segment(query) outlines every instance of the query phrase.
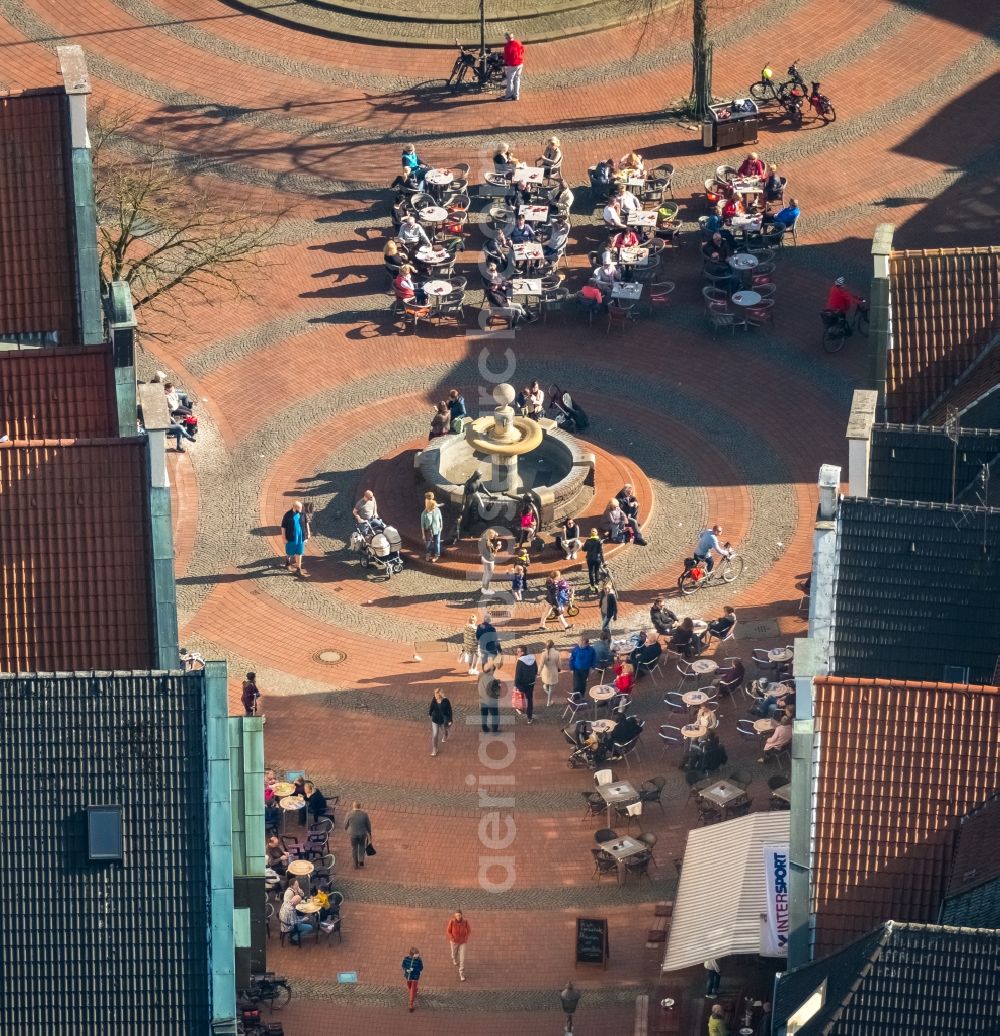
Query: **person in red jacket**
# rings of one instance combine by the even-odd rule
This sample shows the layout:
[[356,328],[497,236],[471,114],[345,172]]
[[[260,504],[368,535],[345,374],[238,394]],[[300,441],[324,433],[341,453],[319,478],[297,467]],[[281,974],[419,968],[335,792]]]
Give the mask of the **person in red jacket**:
[[756,152],[750,153],[739,167],[737,172],[740,177],[754,177],[763,178],[766,172],[766,168],[764,163]]
[[521,77],[524,59],[524,45],[514,37],[512,33],[508,32],[505,35],[505,43],[503,55],[506,89],[505,95],[500,100],[519,100]]
[[468,921],[464,919],[462,911],[458,909],[449,920],[446,931],[450,947],[453,964],[458,967],[460,981],[465,981],[465,961],[466,945],[472,930]]
[[845,281],[844,277],[838,277],[829,290],[826,308],[831,311],[847,315],[855,302],[859,301],[857,297],[845,288]]

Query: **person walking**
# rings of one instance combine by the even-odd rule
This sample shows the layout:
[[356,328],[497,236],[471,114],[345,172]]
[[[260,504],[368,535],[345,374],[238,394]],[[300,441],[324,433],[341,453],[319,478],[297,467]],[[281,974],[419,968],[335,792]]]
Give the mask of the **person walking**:
[[551,706],[551,697],[557,688],[560,669],[561,655],[553,640],[547,642],[542,658],[541,677],[547,700],[546,707]]
[[535,657],[524,645],[516,647],[517,659],[515,668],[514,683],[515,688],[523,694],[525,699],[525,710],[528,725],[533,723],[533,694],[538,675],[538,666]]
[[368,814],[361,809],[361,802],[354,801],[346,818],[345,829],[349,832],[353,864],[355,869],[365,866],[366,848],[371,838],[371,823]]
[[[500,652],[500,641],[496,629],[492,623],[490,614],[485,612],[481,623],[476,628],[475,634],[477,645],[478,657],[480,670],[486,663]],[[475,672],[469,675],[477,675]]]
[[423,968],[423,962],[418,949],[412,946],[402,962],[402,968],[408,992],[408,1009],[411,1013],[415,1010],[415,1006],[419,983]]
[[446,932],[450,948],[452,962],[458,969],[460,981],[465,982],[465,967],[466,947],[471,931],[470,923],[465,919],[462,910],[457,910],[449,920],[446,928]]
[[703,963],[707,973],[706,980],[706,990],[705,997],[711,999],[716,999],[721,979],[721,969],[716,959],[708,959]]
[[483,733],[499,733],[499,699],[502,693],[502,685],[499,678],[499,671],[502,666],[503,657],[500,653],[486,659],[482,667],[482,671],[478,678],[477,687],[480,701],[481,727]]
[[728,1028],[725,1020],[723,1007],[719,1004],[713,1004],[708,1023],[708,1036],[728,1036]]
[[440,560],[441,548],[441,536],[443,529],[443,516],[432,492],[425,494],[424,509],[421,514],[420,523],[424,538],[426,560],[436,563]]
[[510,32],[506,32],[503,55],[506,90],[501,100],[519,101],[524,58],[524,45]]
[[453,722],[453,714],[450,700],[445,696],[439,687],[434,692],[428,711],[431,720],[432,732],[432,756],[437,756],[439,743],[443,744],[447,741],[450,728]]
[[468,666],[468,675],[478,675],[478,668],[479,650],[477,637],[478,619],[476,613],[472,613],[468,622],[462,631],[462,648],[459,658],[459,664]]
[[248,672],[242,686],[241,700],[246,716],[251,716],[256,715],[260,697],[260,693],[256,683],[256,674],[253,672]]
[[612,579],[608,574],[601,584],[599,601],[602,618],[602,631],[608,631],[611,623],[617,618],[617,592]]
[[587,680],[596,660],[596,653],[586,636],[580,638],[579,643],[573,647],[570,653],[570,668],[573,674],[573,696],[578,700],[582,700],[586,692]]
[[491,589],[490,584],[493,577],[496,556],[499,551],[501,542],[497,533],[489,528],[480,539],[480,552],[482,563],[481,593],[486,596],[492,596],[495,592]]
[[285,567],[290,569],[301,578],[306,578],[308,574],[303,568],[302,564],[307,534],[306,520],[302,513],[304,507],[300,501],[295,501],[292,506],[283,516],[281,526],[284,535],[286,560]]
[[604,565],[603,544],[597,529],[592,528],[583,546],[587,561],[589,585],[592,590],[597,590],[601,570]]

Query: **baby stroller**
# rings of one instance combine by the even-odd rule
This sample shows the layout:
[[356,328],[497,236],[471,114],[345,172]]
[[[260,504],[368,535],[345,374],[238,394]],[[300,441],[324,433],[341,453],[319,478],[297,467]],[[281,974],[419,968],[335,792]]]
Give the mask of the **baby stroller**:
[[581,431],[589,427],[589,420],[583,408],[574,402],[569,394],[562,391],[557,385],[553,384],[549,389],[550,409],[555,410],[555,420],[558,427],[568,432]]
[[366,568],[374,568],[387,579],[403,570],[403,559],[400,553],[401,538],[397,530],[377,519],[357,524],[355,532],[351,534],[350,545],[352,549],[359,552],[361,565]]
[[587,739],[591,732],[590,724],[585,721],[581,721],[576,724],[576,729],[573,733],[567,728],[562,730],[566,740],[573,748],[566,764],[571,768],[586,768],[593,772],[605,764],[609,754],[609,746],[607,736],[598,734],[596,747],[592,747],[586,743]]

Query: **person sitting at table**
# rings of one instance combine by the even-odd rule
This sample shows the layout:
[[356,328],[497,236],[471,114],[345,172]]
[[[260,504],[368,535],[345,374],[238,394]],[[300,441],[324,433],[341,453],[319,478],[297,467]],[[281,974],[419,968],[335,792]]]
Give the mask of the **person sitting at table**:
[[277,835],[272,835],[268,837],[266,844],[266,851],[267,865],[281,876],[285,873],[290,856]]
[[678,620],[677,615],[667,606],[664,597],[656,597],[650,609],[650,619],[657,634],[663,636],[669,636]]
[[703,255],[707,260],[716,257],[723,261],[727,260],[734,250],[734,240],[732,234],[727,230],[724,234],[721,230],[715,232],[705,243],[702,248]]
[[709,703],[706,702],[700,705],[693,725],[697,727],[702,731],[702,736],[707,735],[709,732],[717,729],[719,724],[718,716],[715,710],[710,707]]
[[727,752],[721,743],[715,730],[710,730],[700,739],[699,744],[700,751],[693,753],[689,758],[689,767],[704,773],[709,773],[716,770],[725,765],[728,760]]
[[608,193],[610,193],[616,172],[616,164],[612,158],[608,158],[602,162],[597,163],[592,174],[594,185],[599,189],[603,188]]
[[622,157],[619,163],[619,171],[628,173],[629,172],[633,173],[637,176],[644,176],[644,165],[642,156],[633,151]]
[[613,655],[611,645],[611,635],[609,630],[605,629],[601,631],[600,638],[592,643],[595,653],[595,660],[594,669],[600,670],[605,669],[611,665],[613,661]]
[[799,217],[800,211],[797,199],[790,199],[789,205],[773,215],[765,214],[763,221],[765,224],[772,223],[776,223],[780,224],[787,229],[793,225]]
[[779,753],[790,745],[792,738],[792,720],[787,714],[782,716],[781,720],[769,739],[765,742],[762,751],[762,756],[757,759],[757,763],[763,763],[776,757]]
[[279,921],[281,933],[287,934],[292,945],[299,946],[302,934],[307,934],[313,930],[313,926],[298,915],[295,908],[302,902],[302,897],[296,891],[297,887],[290,887],[285,890],[283,902],[279,912]]
[[509,241],[504,231],[498,229],[494,237],[488,238],[484,246],[484,253],[487,261],[493,261],[499,268],[507,269],[512,259],[512,249]]
[[400,189],[397,193],[392,205],[392,209],[391,216],[394,227],[397,231],[403,219],[410,211],[409,201],[405,190]]
[[731,222],[734,217],[740,215],[744,215],[744,210],[739,196],[734,190],[728,190],[722,204],[721,216],[724,222]]
[[512,244],[520,244],[534,241],[536,237],[535,229],[526,221],[525,215],[519,214],[516,218],[515,224],[510,233],[510,240]]
[[765,202],[775,202],[781,200],[783,194],[784,186],[782,179],[777,173],[777,165],[771,164],[768,170],[768,174],[763,186],[764,196]]
[[610,294],[615,284],[622,280],[622,275],[615,263],[611,262],[605,262],[595,272],[592,278],[592,282],[605,294]]
[[401,266],[408,261],[409,257],[405,249],[401,248],[395,239],[390,239],[386,244],[383,251],[384,263],[388,271],[392,272],[394,276],[398,275]]
[[785,709],[790,705],[794,714],[795,700],[795,689],[793,685],[787,684],[778,684],[777,686],[771,685],[771,690],[777,692],[767,694],[753,705],[749,710],[751,714],[765,718],[774,718],[779,713],[784,713]]
[[575,195],[560,175],[556,181],[555,186],[549,195],[549,206],[564,207],[568,210],[572,208],[575,200]]
[[756,152],[750,152],[738,168],[737,173],[739,177],[752,177],[763,178],[765,174],[765,164]]
[[551,224],[548,240],[543,245],[543,255],[548,260],[553,260],[564,254],[567,246],[570,229],[570,224],[564,219],[555,219]]
[[662,654],[662,648],[658,639],[644,634],[644,639],[640,645],[636,647],[630,655],[629,660],[633,667],[638,678],[651,669],[660,658]]
[[306,803],[306,809],[314,824],[321,816],[325,815],[327,808],[327,800],[314,783],[310,781],[306,781],[304,785],[304,795]]
[[293,783],[293,789],[290,794],[293,796],[305,797],[305,786],[306,780],[304,776],[298,776]]
[[552,136],[547,139],[545,147],[541,156],[536,159],[536,166],[542,167],[547,178],[551,176],[553,167],[561,166],[563,159],[560,145],[560,141],[558,137]]
[[[491,306],[499,311],[501,315],[510,320],[512,328],[522,321],[532,322],[538,319],[538,315],[528,310],[520,304],[513,301],[512,296],[512,286],[497,275],[498,280],[488,281],[484,275],[484,295]],[[490,264],[492,271],[496,273],[495,264]]]
[[626,227],[614,236],[611,241],[612,249],[620,251],[623,248],[637,247],[640,243],[639,238],[634,229],[630,227]]
[[496,152],[493,156],[494,168],[497,173],[508,174],[512,172],[519,164],[523,164],[520,160],[513,155],[508,142],[501,142]]
[[735,284],[736,276],[732,268],[723,259],[719,252],[713,249],[711,253],[705,261],[704,268],[705,273],[711,276],[715,285],[723,290],[731,290]]
[[701,225],[701,230],[703,238],[708,239],[716,232],[724,229],[724,224],[717,205],[716,210],[706,217]]
[[692,660],[700,654],[702,646],[700,640],[694,631],[693,620],[689,617],[685,617],[673,630],[667,647],[688,660]]
[[743,662],[738,658],[732,658],[729,665],[720,667],[717,671],[714,685],[721,693],[732,693],[741,688],[745,680],[746,674]]
[[433,416],[428,439],[431,440],[438,437],[443,437],[449,434],[451,429],[451,416],[447,402],[442,400],[438,402],[435,413]]
[[620,203],[622,211],[626,218],[631,213],[642,211],[642,206],[640,200],[629,190],[625,186],[620,186],[616,192],[616,196]]
[[427,301],[426,293],[422,287],[416,287],[413,278],[415,271],[412,266],[405,264],[400,268],[400,272],[393,282],[394,291],[398,300],[405,303],[415,303],[419,305],[425,305]]
[[727,605],[723,607],[723,615],[709,623],[707,627],[709,638],[714,637],[721,639],[725,638],[732,627],[735,626],[737,619],[735,611],[732,606]]
[[595,313],[607,311],[607,304],[600,288],[593,283],[588,283],[581,288],[577,293],[575,297],[583,308],[585,312]]
[[621,746],[627,744],[641,734],[642,728],[636,716],[626,716],[618,721],[615,726],[607,735],[608,742],[612,746]]
[[410,249],[422,246],[430,246],[430,240],[424,228],[418,224],[414,215],[410,214],[403,218],[397,236],[399,242]]
[[621,661],[615,665],[616,677],[613,684],[619,693],[630,695],[635,684],[635,669],[631,662],[627,661]]
[[613,230],[624,228],[626,224],[622,216],[622,212],[621,201],[617,196],[609,200],[602,213],[604,222],[606,227]]

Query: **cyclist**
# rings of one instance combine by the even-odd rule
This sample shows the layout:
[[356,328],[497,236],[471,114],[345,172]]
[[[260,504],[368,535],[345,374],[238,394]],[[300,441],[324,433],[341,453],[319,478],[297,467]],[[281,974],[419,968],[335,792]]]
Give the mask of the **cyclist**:
[[863,300],[845,288],[845,277],[838,277],[829,290],[826,309],[831,315],[836,315],[845,335],[849,335],[853,333],[848,320],[848,316],[851,306]]
[[694,558],[705,563],[706,573],[710,573],[714,566],[713,551],[723,558],[731,557],[731,551],[726,549],[721,543],[719,539],[722,529],[720,525],[715,525],[708,529],[703,530],[693,553]]

